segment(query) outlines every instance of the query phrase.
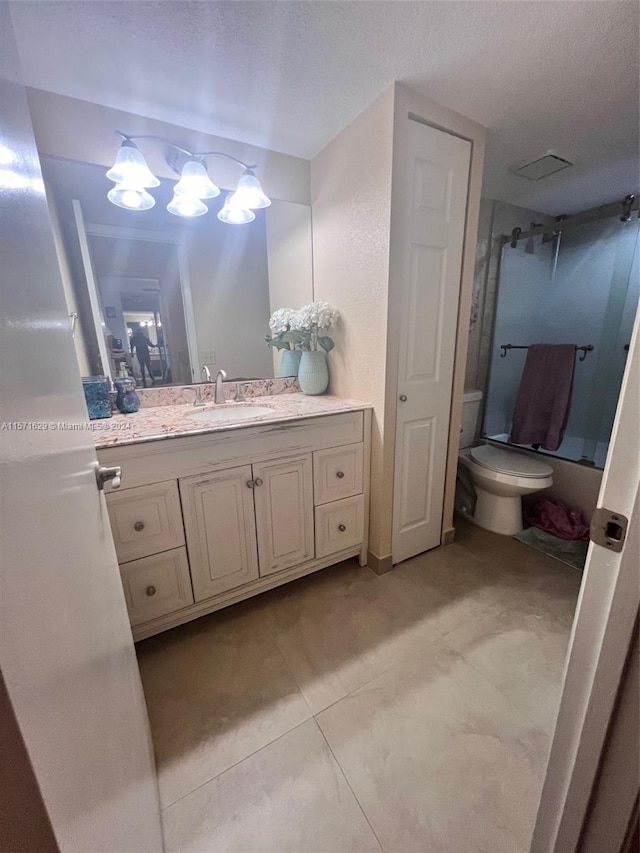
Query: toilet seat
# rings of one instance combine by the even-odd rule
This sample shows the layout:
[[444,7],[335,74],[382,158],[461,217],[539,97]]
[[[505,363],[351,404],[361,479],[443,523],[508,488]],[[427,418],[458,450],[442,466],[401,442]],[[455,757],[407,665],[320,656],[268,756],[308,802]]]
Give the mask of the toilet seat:
[[513,451],[499,448],[487,444],[472,448],[470,452],[470,456],[474,462],[486,469],[503,474],[532,479],[548,477],[552,475],[553,471],[552,467],[546,463],[527,455]]

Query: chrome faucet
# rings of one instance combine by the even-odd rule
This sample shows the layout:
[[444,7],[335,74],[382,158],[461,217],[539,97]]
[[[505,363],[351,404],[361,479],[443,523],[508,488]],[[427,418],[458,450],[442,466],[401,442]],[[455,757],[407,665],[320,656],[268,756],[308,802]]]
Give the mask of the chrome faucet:
[[227,379],[227,373],[222,369],[220,369],[217,374],[215,382],[215,395],[214,399],[216,404],[226,403],[223,390],[222,382]]
[[202,367],[202,371],[205,377],[205,381],[210,384],[212,381],[211,375],[209,367],[205,364]]
[[200,390],[199,386],[195,385],[190,387],[184,387],[182,391],[194,391],[195,396],[194,399],[193,406],[198,407],[203,407],[206,405],[202,399]]

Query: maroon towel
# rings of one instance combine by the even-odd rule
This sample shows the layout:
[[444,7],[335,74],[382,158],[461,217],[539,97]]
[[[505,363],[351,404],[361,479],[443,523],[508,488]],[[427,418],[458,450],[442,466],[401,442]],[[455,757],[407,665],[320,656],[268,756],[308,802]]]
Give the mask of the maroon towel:
[[569,415],[573,380],[576,346],[566,344],[558,345],[534,344],[529,347],[515,405],[510,441],[517,444],[537,444],[548,450],[557,450],[561,443]]

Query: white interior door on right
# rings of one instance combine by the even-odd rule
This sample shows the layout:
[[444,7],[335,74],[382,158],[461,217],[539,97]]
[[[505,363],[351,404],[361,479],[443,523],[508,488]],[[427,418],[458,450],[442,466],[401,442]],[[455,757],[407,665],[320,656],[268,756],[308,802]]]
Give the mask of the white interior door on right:
[[392,555],[394,564],[439,545],[441,527],[458,309],[471,152],[470,142],[409,118],[408,155],[404,170],[404,203],[401,222],[403,269],[401,279],[401,333],[400,337],[395,459]]

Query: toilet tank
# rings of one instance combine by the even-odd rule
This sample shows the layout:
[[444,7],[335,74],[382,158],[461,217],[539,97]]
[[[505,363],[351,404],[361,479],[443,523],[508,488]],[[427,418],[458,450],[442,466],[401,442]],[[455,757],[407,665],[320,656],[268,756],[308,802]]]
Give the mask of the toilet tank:
[[474,442],[476,437],[476,433],[482,398],[482,391],[473,389],[466,389],[463,396],[463,402],[462,421],[459,446],[461,449],[471,446]]

